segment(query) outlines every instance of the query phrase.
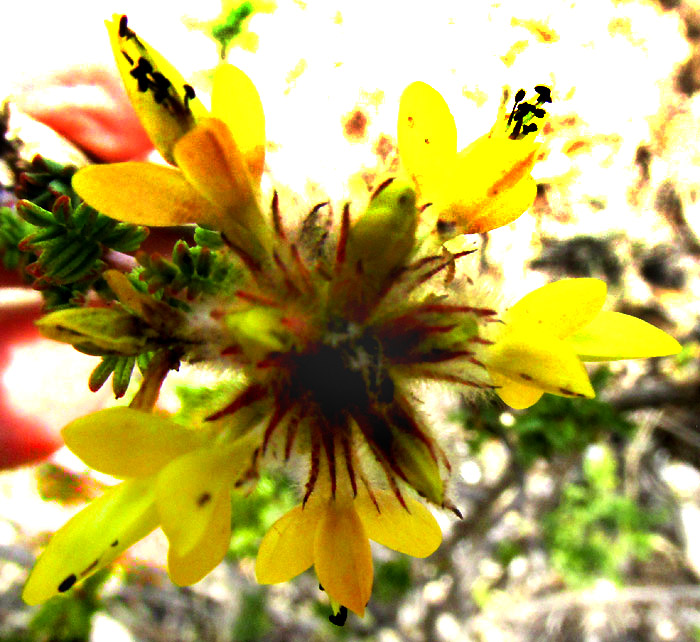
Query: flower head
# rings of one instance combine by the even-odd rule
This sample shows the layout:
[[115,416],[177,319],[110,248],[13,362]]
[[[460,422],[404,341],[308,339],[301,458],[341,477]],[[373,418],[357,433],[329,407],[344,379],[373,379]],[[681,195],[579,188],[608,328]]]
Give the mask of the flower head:
[[[556,302],[534,293],[513,308],[498,342],[490,341],[497,314],[471,280],[455,278],[458,262],[474,250],[452,253],[424,231],[417,199],[433,201],[444,234],[483,231],[511,221],[531,204],[535,186],[529,174],[537,149],[530,136],[549,94],[540,86],[533,106],[518,92],[513,113],[486,136],[458,154],[452,116],[438,93],[420,82],[408,87],[402,100],[399,129],[402,160],[414,181],[391,177],[376,187],[358,216],[346,205],[337,216],[327,203],[315,205],[297,226],[288,225],[277,193],[267,208],[261,205],[259,187],[264,161],[264,119],[257,91],[242,71],[224,64],[216,72],[211,116],[195,99],[194,90],[129,28],[124,16],[107,24],[117,60],[132,100],[155,144],[172,167],[134,163],[87,167],[77,172],[72,185],[88,204],[121,221],[153,225],[199,223],[214,245],[189,249],[184,243],[175,254],[183,273],[210,273],[213,254],[226,265],[215,286],[183,292],[150,284],[150,294],[137,287],[137,273],[103,272],[108,291],[102,308],[59,311],[43,318],[42,332],[95,355],[152,359],[131,408],[103,411],[68,425],[64,433],[68,446],[94,468],[127,479],[87,507],[56,534],[28,581],[24,599],[35,603],[68,589],[160,523],[170,542],[169,573],[178,584],[195,583],[223,558],[230,532],[229,487],[242,477],[253,480],[268,460],[295,462],[305,475],[302,503],[275,523],[261,544],[256,570],[261,583],[285,582],[313,565],[332,602],[362,615],[372,587],[369,539],[418,557],[429,555],[441,541],[438,527],[419,497],[439,508],[453,508],[446,489],[452,465],[420,410],[425,381],[455,386],[460,392],[498,388],[505,399],[518,386],[571,394],[590,394],[590,386],[577,356],[607,355],[599,326],[620,321],[600,312],[599,286],[583,287],[590,302],[573,311],[571,294]],[[191,430],[151,413],[166,375],[181,362],[211,362],[241,383],[233,397],[208,411]]]
[[512,408],[525,408],[534,404],[544,392],[571,397],[593,397],[594,393],[582,361],[603,361],[672,355],[681,351],[678,342],[663,331],[637,318],[620,313],[602,310],[606,295],[606,286],[604,282],[594,278],[562,279],[544,286],[526,295],[509,310],[504,319],[505,325],[498,340],[487,351],[486,364],[499,396]]
[[481,233],[511,223],[533,204],[536,193],[536,184],[530,174],[540,145],[535,142],[538,121],[545,117],[542,105],[551,101],[549,89],[543,86],[536,86],[537,97],[532,103],[524,101],[525,90],[518,90],[512,111],[507,115],[503,109],[491,131],[458,153],[456,125],[448,106],[437,90],[422,82],[414,82],[406,88],[401,97],[398,128],[399,149],[402,165],[415,182],[422,202],[431,203],[436,211],[443,238],[465,233]]

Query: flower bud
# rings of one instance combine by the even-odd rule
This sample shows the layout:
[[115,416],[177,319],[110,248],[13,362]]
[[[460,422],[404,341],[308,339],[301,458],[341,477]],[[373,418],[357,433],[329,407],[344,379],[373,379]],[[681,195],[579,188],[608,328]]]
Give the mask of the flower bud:
[[404,263],[414,247],[417,216],[415,191],[409,182],[396,179],[389,179],[380,185],[374,193],[364,214],[359,218],[350,231],[347,252],[350,265],[361,264],[363,272],[375,282],[381,284],[389,274]]
[[247,357],[254,361],[259,361],[274,352],[284,352],[289,350],[293,338],[286,331],[282,321],[281,311],[276,309],[264,307],[254,307],[227,314],[224,320],[227,330],[232,334],[235,341],[240,346]]
[[154,341],[158,334],[136,317],[122,310],[107,308],[71,308],[52,312],[36,322],[38,329],[45,337],[73,345],[78,351],[98,355],[137,355],[157,347]]

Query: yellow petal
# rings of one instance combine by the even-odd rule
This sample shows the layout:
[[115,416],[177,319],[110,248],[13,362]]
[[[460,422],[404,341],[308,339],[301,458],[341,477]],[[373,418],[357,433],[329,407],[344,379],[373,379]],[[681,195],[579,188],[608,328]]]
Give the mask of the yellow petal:
[[197,447],[201,442],[201,437],[195,432],[179,425],[165,417],[125,407],[117,407],[101,410],[75,420],[62,429],[62,436],[69,449],[93,469],[117,477],[145,477],[154,474],[175,458]]
[[221,63],[215,72],[212,97],[212,115],[225,123],[245,160],[249,171],[255,182],[259,185],[264,167],[265,157],[265,122],[262,102],[254,84],[244,72],[230,64]]
[[332,501],[323,512],[316,529],[314,541],[314,564],[317,577],[329,596],[360,616],[364,615],[365,608],[370,598],[373,580],[373,567],[368,537],[356,511],[351,503],[339,505]]
[[112,21],[105,21],[117,65],[128,95],[135,110],[155,147],[168,162],[173,162],[172,150],[177,140],[194,126],[198,119],[205,117],[209,114],[198,98],[187,98],[187,92],[194,92],[175,68],[160,54],[128,28],[125,17],[115,14]]
[[179,140],[174,150],[175,160],[187,179],[203,196],[223,209],[234,208],[253,199],[253,191],[250,176],[239,149],[234,141],[228,128],[221,120],[210,118],[203,121],[195,128]]
[[461,198],[452,200],[450,206],[440,211],[439,220],[448,221],[455,223],[454,232],[468,234],[484,233],[509,224],[518,218],[533,204],[536,194],[536,182],[530,176],[526,176],[509,190],[476,202]]
[[156,502],[162,527],[176,555],[185,556],[207,538],[222,496],[229,496],[231,483],[244,472],[245,467],[249,462],[249,450],[240,451],[220,448],[203,448],[182,456],[171,462],[158,474],[156,486]]
[[210,118],[204,120],[194,129],[180,139],[174,148],[174,158],[189,182],[208,200],[217,207],[221,214],[219,220],[209,222],[225,234],[230,240],[240,246],[250,255],[259,260],[265,258],[265,249],[269,243],[268,227],[259,209],[251,177],[244,160],[226,125],[218,119]]
[[185,586],[193,584],[199,581],[209,573],[221,562],[229,548],[231,532],[231,503],[230,492],[221,493],[214,508],[211,521],[207,529],[205,538],[187,554],[178,555],[173,546],[169,546],[168,559],[168,572],[174,583],[180,586]]
[[447,104],[437,90],[422,82],[414,82],[405,89],[400,100],[398,123],[398,145],[401,163],[404,168],[417,184],[424,199],[431,199],[430,189],[455,159],[457,151],[457,132],[454,120]]
[[511,140],[505,137],[487,135],[480,138],[458,154],[450,170],[436,188],[436,193],[433,199],[438,210],[440,219],[455,224],[455,233],[481,233],[508,224],[517,218],[533,204],[536,194],[536,185],[530,174],[535,161],[538,146],[531,139]]
[[224,216],[214,205],[196,191],[178,170],[150,163],[127,162],[104,165],[95,165],[83,168],[73,178],[73,187],[83,200],[101,212],[120,221],[151,226],[169,226],[190,223],[214,224]]
[[486,363],[489,371],[500,373],[517,382],[555,394],[564,396],[591,397],[595,396],[584,366],[569,345],[551,335],[531,331],[511,332],[488,349]]
[[370,539],[399,552],[420,558],[430,556],[438,547],[442,539],[442,535],[439,525],[428,509],[420,503],[410,498],[405,499],[410,512],[401,506],[396,498],[391,492],[376,489],[374,493],[379,509],[375,505],[366,493],[359,494],[355,501],[355,506],[367,534]]
[[530,407],[536,403],[545,392],[541,389],[518,382],[495,371],[489,371],[490,376],[494,385],[498,386],[496,392],[501,399],[510,407],[516,409],[522,409]]
[[594,320],[572,336],[567,338],[567,342],[583,361],[598,361],[666,356],[676,354],[681,350],[680,344],[670,335],[650,324],[638,318],[620,313],[607,311],[601,311]]
[[158,519],[154,504],[153,478],[129,480],[108,490],[65,524],[52,538],[48,546],[38,560],[24,588],[22,597],[27,604],[36,605],[68,589],[73,585],[109,564],[125,550],[157,527]]
[[261,584],[273,584],[288,581],[308,569],[313,564],[313,534],[320,516],[321,507],[316,503],[308,502],[305,507],[297,506],[277,520],[270,528],[263,538],[257,555],[255,571],[257,581]]
[[508,312],[506,319],[508,326],[517,329],[532,326],[539,332],[550,333],[557,338],[567,337],[591,322],[600,311],[605,301],[607,286],[602,280],[592,278],[560,279],[531,292],[518,301]]

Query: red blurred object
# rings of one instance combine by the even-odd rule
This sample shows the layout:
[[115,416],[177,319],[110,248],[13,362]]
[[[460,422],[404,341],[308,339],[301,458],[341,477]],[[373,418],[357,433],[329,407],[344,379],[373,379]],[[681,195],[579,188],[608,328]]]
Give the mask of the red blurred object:
[[[4,381],[0,378],[0,469],[7,469],[35,462],[47,457],[62,445],[59,433],[60,426],[51,425],[48,418],[19,413],[8,401]],[[2,333],[2,339],[0,343],[0,376],[4,373],[12,358],[12,350],[15,346],[37,340],[39,335],[33,323],[39,316],[40,304],[38,303],[20,304],[14,306],[0,307],[0,326]]]
[[[71,68],[27,84],[16,98],[19,108],[56,131],[89,154],[93,159],[112,162],[143,158],[154,149],[127,97],[119,77],[105,67],[89,65]],[[31,407],[19,409],[11,403],[8,393],[12,383],[7,380],[7,373],[15,350],[20,347],[39,345],[40,336],[33,323],[40,316],[41,302],[27,304],[0,305],[0,470],[36,462],[47,457],[62,445],[59,432],[62,425],[61,412],[53,413],[40,398]],[[0,264],[0,286],[21,287],[25,285],[18,273],[4,270]],[[81,406],[91,406],[90,402],[76,398],[74,408],[79,411]],[[173,239],[161,240],[163,248],[172,247]],[[158,247],[156,239],[150,242]]]
[[16,100],[19,107],[34,118],[50,127],[89,154],[92,158],[108,162],[116,162],[145,157],[153,147],[128,99],[120,78],[112,71],[102,66],[91,65],[70,68],[26,85]]

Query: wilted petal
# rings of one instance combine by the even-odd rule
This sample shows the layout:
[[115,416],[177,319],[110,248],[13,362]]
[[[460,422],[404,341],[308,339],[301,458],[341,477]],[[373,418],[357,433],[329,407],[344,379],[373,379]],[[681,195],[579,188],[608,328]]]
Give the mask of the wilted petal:
[[206,530],[206,538],[185,555],[178,555],[173,545],[169,546],[168,559],[168,572],[174,583],[180,586],[186,586],[196,583],[209,573],[221,562],[229,548],[231,532],[231,500],[229,491],[220,494],[213,509],[211,520]]
[[489,374],[494,385],[497,386],[496,392],[501,399],[510,407],[516,409],[525,409],[535,404],[544,394],[543,390],[514,380],[490,369]]
[[244,458],[238,453],[218,448],[203,448],[181,456],[169,464],[158,474],[156,486],[156,501],[162,528],[166,535],[175,554],[184,557],[199,545],[206,545],[206,541],[211,535],[212,526],[215,522],[215,512],[223,496],[229,497],[231,483],[244,472],[244,467],[249,453],[246,449]]
[[402,94],[400,101],[398,123],[398,146],[402,166],[415,181],[421,191],[422,200],[431,199],[433,188],[454,161],[457,153],[457,132],[454,120],[447,104],[438,91],[424,82],[414,82],[407,87]]
[[594,397],[595,395],[584,366],[569,345],[553,336],[537,332],[533,331],[511,332],[506,335],[488,350],[486,364],[490,372],[500,373],[517,382],[552,393],[565,396]]
[[130,546],[144,537],[159,525],[154,503],[153,478],[129,480],[108,490],[65,524],[52,538],[48,546],[38,560],[24,588],[23,600],[30,605],[38,604],[70,588],[76,583],[108,565]]
[[265,122],[262,102],[254,84],[245,73],[233,65],[221,63],[215,72],[212,96],[212,116],[221,120],[226,124],[238,148],[245,159],[249,171],[256,183],[260,183],[265,161]]
[[607,289],[605,282],[594,278],[575,278],[556,281],[539,288],[524,296],[507,313],[507,324],[518,330],[530,325],[539,332],[548,333],[557,338],[567,337],[588,324],[598,315],[604,303]]
[[95,165],[82,168],[73,178],[73,187],[83,200],[96,209],[110,217],[124,222],[152,226],[170,226],[191,223],[214,224],[224,216],[219,209],[195,190],[178,170],[150,163],[128,162],[105,165]]
[[128,95],[135,110],[155,147],[167,161],[173,163],[172,150],[177,140],[194,126],[197,120],[209,114],[197,97],[191,98],[194,93],[176,69],[160,54],[128,28],[125,16],[115,15],[112,21],[105,21],[107,27],[115,59]]
[[591,322],[566,340],[583,361],[599,361],[666,356],[676,354],[681,350],[680,344],[670,335],[650,324],[638,318],[620,313],[607,311],[601,311]]
[[442,535],[439,525],[428,509],[420,503],[410,498],[406,498],[407,510],[401,505],[392,493],[382,490],[375,490],[374,493],[379,509],[366,493],[359,494],[355,501],[355,507],[369,538],[396,551],[416,557],[423,558],[433,553],[438,547],[442,539]]
[[97,471],[118,477],[146,477],[154,474],[175,458],[196,448],[201,442],[200,435],[162,416],[126,407],[118,407],[101,410],[75,420],[62,429],[62,435],[68,448],[89,466]]
[[315,570],[320,583],[329,596],[362,617],[371,593],[373,578],[373,566],[368,536],[356,511],[351,503],[339,505],[332,501],[324,511],[317,526],[314,541],[314,560]]
[[308,569],[313,563],[313,537],[320,515],[320,506],[309,501],[305,507],[297,506],[277,520],[270,528],[263,538],[257,555],[255,571],[257,581],[262,584],[273,584],[288,581]]

